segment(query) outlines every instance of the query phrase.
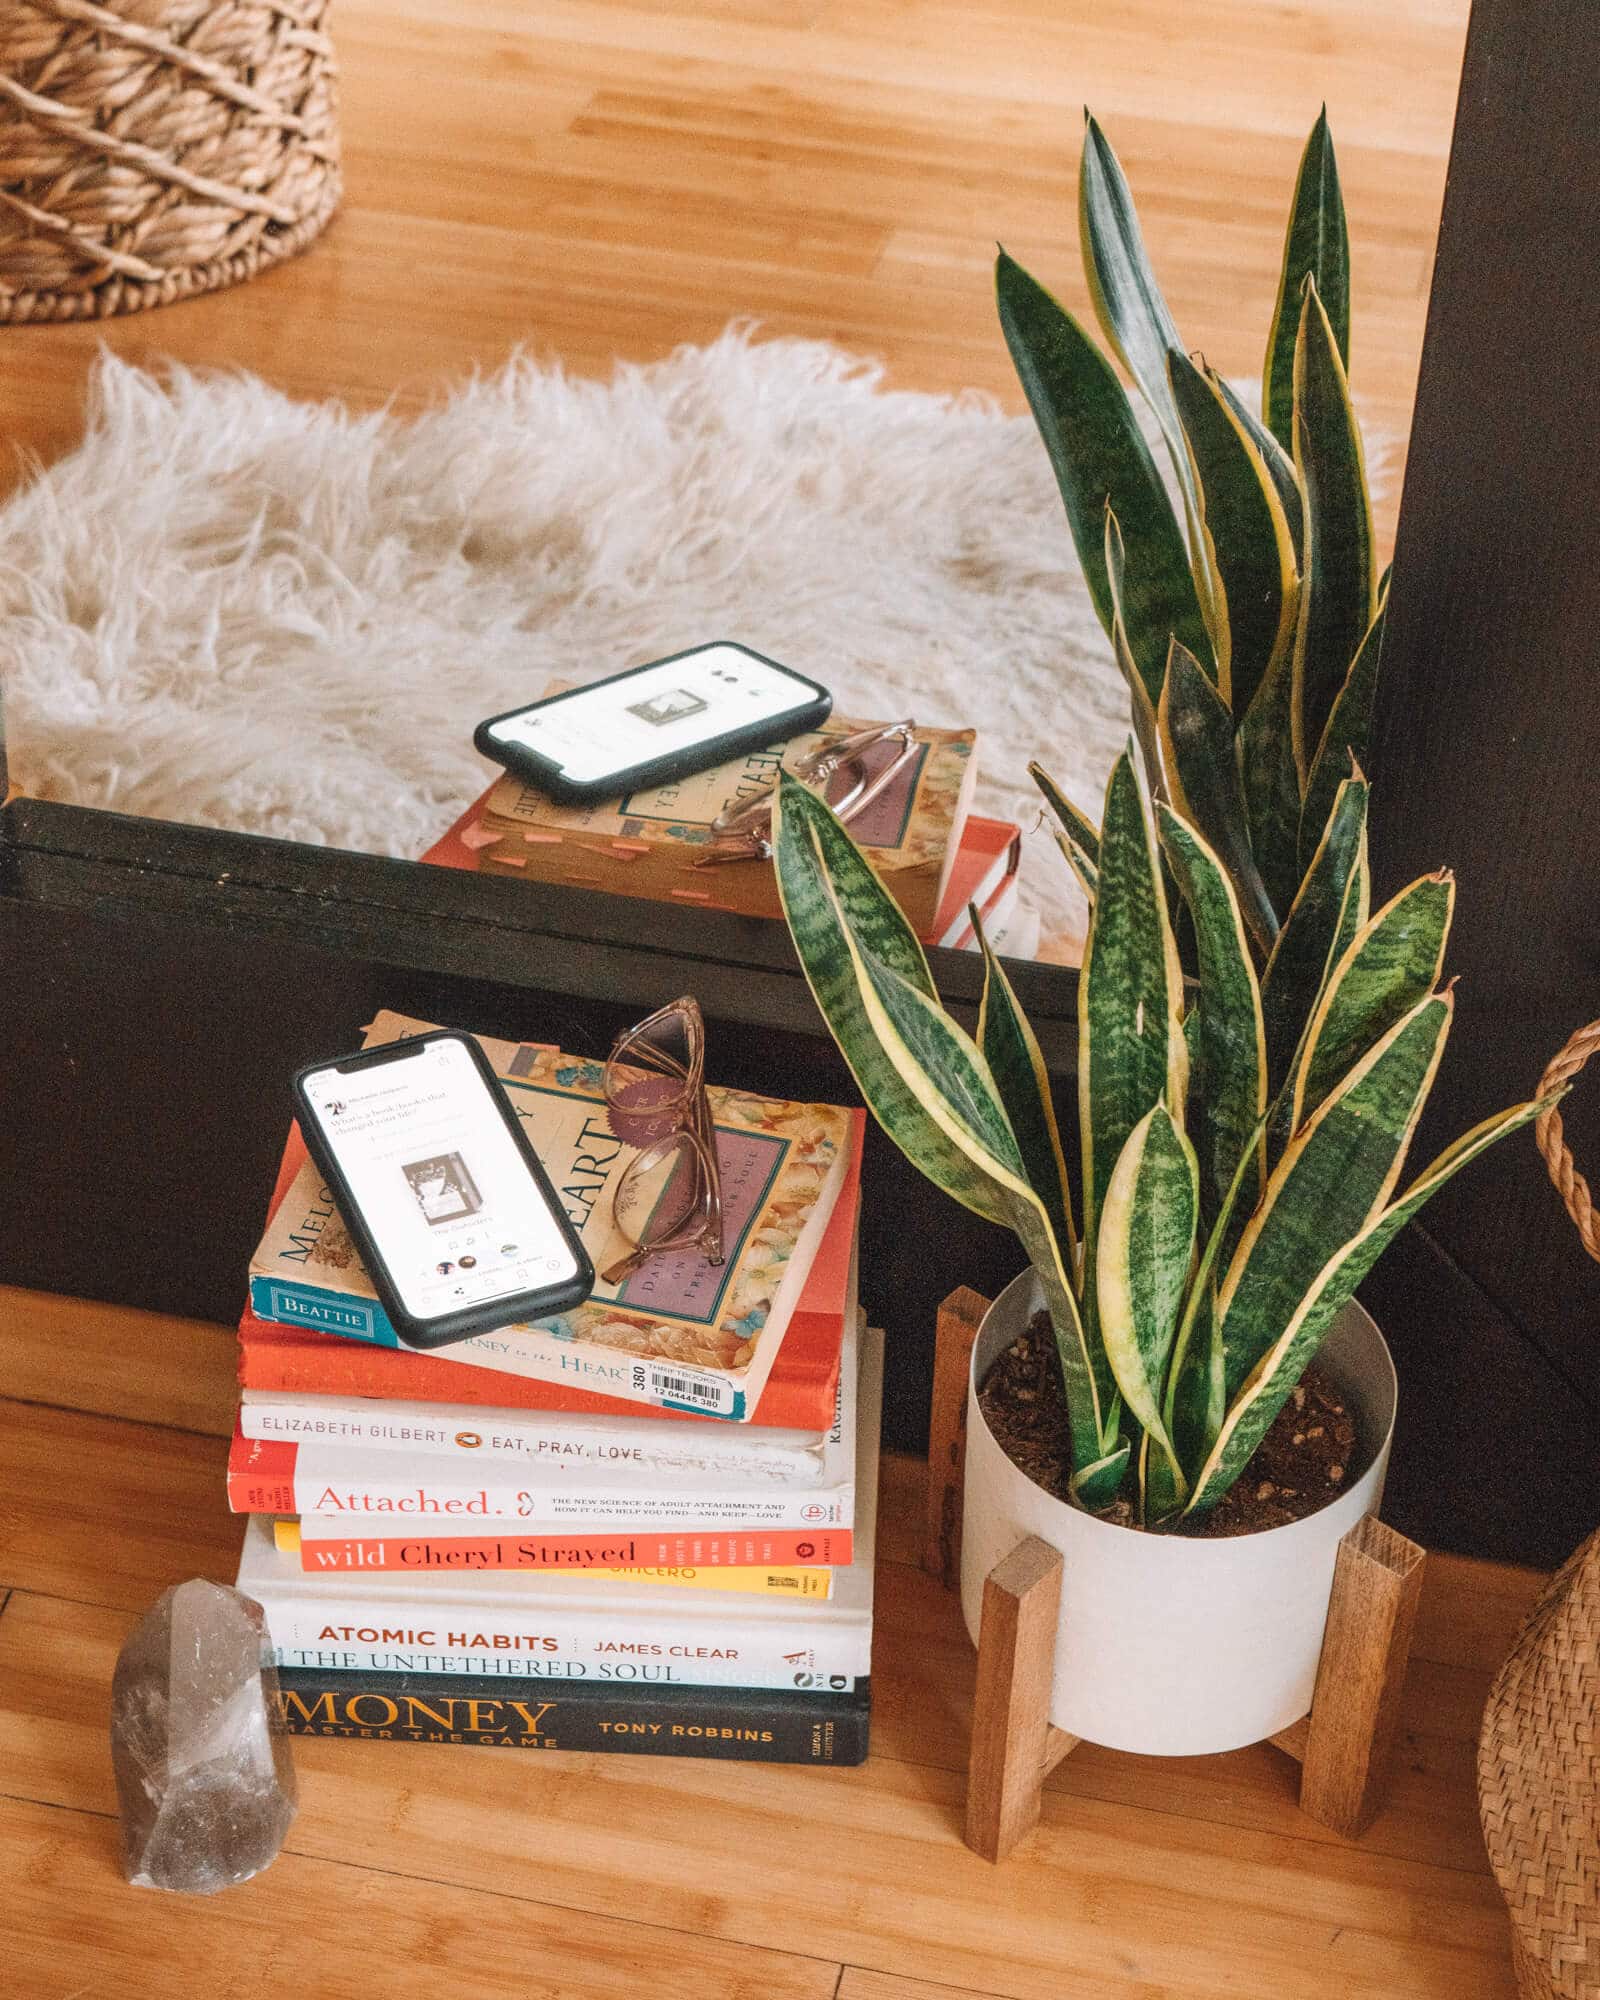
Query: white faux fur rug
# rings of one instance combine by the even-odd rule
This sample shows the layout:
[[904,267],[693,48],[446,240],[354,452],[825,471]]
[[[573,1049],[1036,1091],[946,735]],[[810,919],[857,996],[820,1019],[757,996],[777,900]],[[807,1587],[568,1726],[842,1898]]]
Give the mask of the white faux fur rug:
[[1038,814],[1025,766],[1038,756],[1091,814],[1127,728],[1126,699],[1085,592],[1053,480],[1031,419],[1004,417],[988,399],[885,391],[878,368],[821,343],[758,339],[733,328],[718,341],[595,384],[519,359],[414,420],[293,402],[248,377],[148,374],[102,359],[84,443],[0,511],[0,662],[15,783],[37,796],[398,855],[419,854],[494,775],[469,741],[479,719],[537,695],[551,677],[588,678],[717,636],[739,639],[830,685],[840,713],[980,729],[979,809],[1030,828],[1025,883],[1050,932],[1070,922],[1075,897]]

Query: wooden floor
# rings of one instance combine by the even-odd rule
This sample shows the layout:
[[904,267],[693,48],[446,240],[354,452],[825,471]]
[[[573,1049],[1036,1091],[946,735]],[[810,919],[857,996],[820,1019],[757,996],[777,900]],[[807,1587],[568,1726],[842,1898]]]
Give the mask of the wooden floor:
[[1228,372],[1258,373],[1298,148],[1324,98],[1336,137],[1354,238],[1354,383],[1372,425],[1403,438],[1411,407],[1468,0],[538,0],[338,0],[348,201],[331,231],[306,258],[236,291],[125,321],[1,331],[0,436],[48,458],[78,437],[86,375],[101,340],[129,359],[250,367],[295,394],[408,406],[521,342],[590,374],[712,336],[733,316],[751,315],[776,332],[828,337],[886,360],[896,383],[937,390],[980,386],[1021,407],[993,314],[990,266],[997,237],[1083,307],[1074,189],[1083,104],[1106,123],[1138,193],[1152,249],[1186,339]]
[[114,1654],[134,1618],[165,1585],[192,1574],[231,1579],[241,1531],[222,1500],[234,1353],[225,1330],[0,1291],[0,1494],[4,1494],[0,1627],[0,1845],[5,1877],[3,1989],[11,2000],[72,2000],[82,1995],[344,2000],[947,2000],[969,1993],[1035,2000],[1512,2000],[1505,1917],[1482,1854],[1472,1788],[1472,1745],[1488,1679],[1539,1579],[1446,1557],[1431,1563],[1406,1697],[1394,1799],[1359,1845],[1344,1844],[1297,1815],[1292,1764],[1269,1746],[1212,1759],[1147,1760],[1081,1747],[1049,1779],[1042,1828],[999,1870],[964,1850],[958,1828],[974,1662],[953,1599],[915,1566],[923,1467],[903,1458],[885,1466],[872,1758],[857,1771],[319,1740],[296,1743],[302,1806],[284,1854],[257,1882],[207,1902],[122,1886],[105,1724]]

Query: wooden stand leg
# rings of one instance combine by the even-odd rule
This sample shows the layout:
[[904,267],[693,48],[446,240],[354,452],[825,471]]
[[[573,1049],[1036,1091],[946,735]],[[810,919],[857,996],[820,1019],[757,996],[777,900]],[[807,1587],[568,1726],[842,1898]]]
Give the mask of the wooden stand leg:
[[1380,1807],[1389,1777],[1398,1729],[1400,1704],[1426,1557],[1420,1547],[1370,1515],[1346,1536],[1340,1546],[1310,1718],[1274,1740],[1303,1759],[1300,1807],[1312,1818],[1348,1838],[1362,1833]]
[[1002,1860],[1038,1821],[1043,1779],[1078,1740],[1048,1724],[1063,1562],[1059,1551],[1030,1536],[985,1579],[968,1777],[965,1839],[968,1846],[990,1862]]
[[967,1383],[972,1346],[989,1301],[964,1286],[951,1293],[940,1306],[937,1317],[932,1400],[930,1414],[929,1469],[922,1567],[953,1589],[959,1577]]

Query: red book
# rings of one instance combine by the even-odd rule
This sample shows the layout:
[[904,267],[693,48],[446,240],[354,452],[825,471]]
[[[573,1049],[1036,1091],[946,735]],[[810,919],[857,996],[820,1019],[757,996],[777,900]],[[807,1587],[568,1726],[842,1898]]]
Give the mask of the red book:
[[1013,823],[971,815],[967,822],[932,931],[923,942],[959,947],[972,934],[967,909],[974,901],[985,913],[1019,869],[1021,854],[1021,833]]
[[516,1569],[573,1571],[646,1568],[697,1568],[849,1565],[854,1537],[850,1529],[722,1531],[677,1530],[615,1534],[572,1533],[564,1528],[529,1532],[511,1527],[506,1532],[465,1535],[420,1531],[407,1536],[334,1534],[312,1538],[305,1516],[301,1523],[301,1569],[434,1573]]
[[[969,902],[986,907],[1009,879],[1016,874],[1020,860],[1020,829],[1011,823],[968,814],[933,925],[923,937],[923,943],[955,944],[965,924]],[[478,855],[472,841],[489,795],[485,792],[421,858],[430,864],[476,871]]]
[[[333,1335],[268,1323],[247,1310],[240,1321],[240,1384],[254,1389],[592,1413],[638,1417],[643,1406],[579,1389],[464,1365],[432,1353],[386,1348]],[[852,1156],[836,1204],[752,1421],[767,1428],[826,1430],[833,1417],[859,1207],[864,1114],[856,1113]],[[297,1127],[292,1127],[269,1209],[276,1210],[298,1171],[305,1153]],[[667,1421],[720,1422],[695,1412],[653,1411]]]

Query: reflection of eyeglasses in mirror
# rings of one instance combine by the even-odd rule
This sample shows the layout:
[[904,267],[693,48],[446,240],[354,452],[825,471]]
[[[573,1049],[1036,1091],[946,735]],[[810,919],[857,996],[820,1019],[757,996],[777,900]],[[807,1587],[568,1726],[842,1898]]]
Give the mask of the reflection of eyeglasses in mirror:
[[714,1267],[724,1263],[721,1190],[714,1127],[704,1077],[705,1027],[697,1001],[688,995],[660,1009],[618,1037],[604,1069],[603,1090],[610,1129],[623,1143],[641,1148],[622,1173],[613,1196],[613,1221],[632,1249],[601,1272],[605,1284],[620,1284],[649,1258],[663,1252],[699,1248]]
[[[907,720],[891,724],[876,725],[829,739],[796,761],[789,774],[821,793],[840,820],[849,823],[882,795],[916,754],[915,722]],[[711,825],[713,845],[694,865],[711,866],[740,859],[770,859],[772,811],[776,790],[775,783],[720,813]],[[898,748],[877,770],[869,770],[866,760],[873,750],[886,742]]]

